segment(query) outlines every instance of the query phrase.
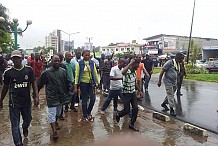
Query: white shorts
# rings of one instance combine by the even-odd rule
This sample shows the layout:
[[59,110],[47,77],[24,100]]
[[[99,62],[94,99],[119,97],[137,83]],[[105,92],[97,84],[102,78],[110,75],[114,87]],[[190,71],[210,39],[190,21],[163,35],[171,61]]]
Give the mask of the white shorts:
[[56,116],[60,116],[61,112],[62,105],[60,105],[56,107],[52,107],[48,108],[48,117],[49,123],[53,123],[56,122]]

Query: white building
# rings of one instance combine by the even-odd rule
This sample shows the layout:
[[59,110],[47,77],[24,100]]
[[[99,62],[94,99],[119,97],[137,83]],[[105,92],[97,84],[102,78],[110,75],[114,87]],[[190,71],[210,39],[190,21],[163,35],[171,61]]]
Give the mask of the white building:
[[113,51],[114,53],[115,54],[119,53],[132,52],[136,54],[141,54],[141,53],[140,49],[142,45],[138,44],[122,43],[118,43],[118,44],[111,46],[104,46],[100,47],[100,52],[104,53],[105,54],[111,54]]

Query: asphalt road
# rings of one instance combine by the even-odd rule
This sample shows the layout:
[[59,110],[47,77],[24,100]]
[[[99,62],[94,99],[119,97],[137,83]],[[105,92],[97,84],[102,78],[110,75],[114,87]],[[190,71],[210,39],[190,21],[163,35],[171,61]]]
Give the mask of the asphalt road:
[[[181,120],[198,126],[208,130],[217,134],[218,134],[218,111],[217,113],[218,107],[218,83],[214,83],[197,81],[188,80],[184,80],[184,84],[183,82],[181,93],[182,92],[183,96],[179,97],[178,98],[175,94],[176,106],[176,110],[177,116],[176,118]],[[144,107],[158,111],[163,113],[165,112],[161,112],[162,108],[160,105],[163,101],[166,95],[165,91],[164,84],[159,88],[157,85],[158,75],[153,75],[149,86],[149,93],[145,94],[145,98],[141,101],[141,103]],[[169,112],[164,113],[167,114],[169,114]]]

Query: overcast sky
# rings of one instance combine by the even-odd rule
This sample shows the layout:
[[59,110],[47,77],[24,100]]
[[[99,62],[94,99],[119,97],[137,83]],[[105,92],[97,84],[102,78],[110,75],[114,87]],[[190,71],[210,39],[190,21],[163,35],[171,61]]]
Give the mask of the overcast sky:
[[[180,35],[189,36],[191,24],[191,20],[194,0],[1,0],[0,3],[9,9],[9,15],[11,19],[15,17],[19,19],[19,27],[25,28],[26,20],[30,19],[34,22],[24,33],[22,38],[19,36],[18,41],[22,48],[29,48],[37,46],[44,46],[39,41],[43,42],[46,35],[56,29],[60,29],[69,33],[80,32],[79,34],[71,35],[71,39],[75,39],[75,47],[81,46],[88,41],[87,37],[92,37],[93,46],[105,46],[110,43],[123,42],[127,43],[137,39],[137,42],[142,43],[142,39],[148,37],[159,34]],[[218,38],[218,0],[196,0],[195,14],[193,28],[192,36],[199,37]],[[62,36],[64,40],[68,40],[68,35],[64,34]]]

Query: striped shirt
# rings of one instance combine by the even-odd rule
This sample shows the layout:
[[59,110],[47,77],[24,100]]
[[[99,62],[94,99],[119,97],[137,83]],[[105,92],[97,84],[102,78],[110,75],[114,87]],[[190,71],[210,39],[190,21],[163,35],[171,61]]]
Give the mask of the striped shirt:
[[123,76],[123,88],[122,92],[125,93],[134,93],[135,91],[135,83],[136,75],[135,71],[133,72],[132,73],[130,69],[129,68],[126,74],[126,75]]

